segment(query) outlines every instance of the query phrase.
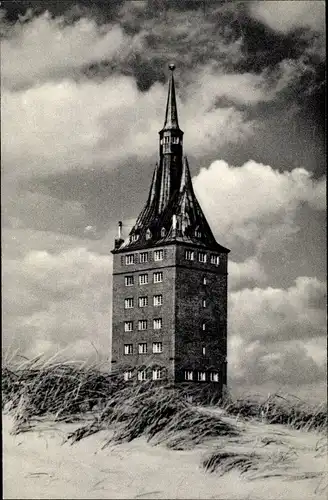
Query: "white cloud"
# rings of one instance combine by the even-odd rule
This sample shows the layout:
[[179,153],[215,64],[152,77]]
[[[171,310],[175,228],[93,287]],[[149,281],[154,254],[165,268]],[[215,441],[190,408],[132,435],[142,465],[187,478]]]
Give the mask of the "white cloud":
[[228,282],[230,291],[243,289],[245,288],[249,288],[253,286],[258,286],[261,284],[266,282],[268,278],[264,269],[258,260],[253,257],[251,257],[242,262],[235,262],[231,260],[228,263],[228,270],[229,278]]
[[239,167],[231,167],[224,160],[219,160],[212,163],[208,169],[203,168],[193,180],[195,191],[219,239],[222,234],[229,244],[254,242],[257,247],[265,242],[266,238],[273,238],[279,244],[283,243],[285,238],[296,230],[295,221],[298,211],[304,203],[308,203],[311,208],[318,210],[325,210],[325,190],[326,182],[325,178],[318,180],[312,179],[312,174],[303,168],[297,168],[290,171],[281,172],[269,166],[250,161]]
[[308,27],[315,31],[321,32],[325,31],[325,1],[297,1],[293,0],[277,1],[265,0],[267,1],[254,1],[249,3],[249,9],[252,16],[256,19],[266,24],[271,28],[282,33],[287,33],[297,28],[304,27]]
[[62,349],[76,357],[85,357],[95,353],[95,348],[106,357],[110,358],[111,300],[111,282],[112,260],[110,256],[101,256],[82,248],[76,248],[55,254],[45,251],[31,251],[20,261],[6,259],[3,280],[3,350],[13,352],[17,349],[26,356],[33,356],[42,352],[49,356]]
[[245,384],[259,384],[269,382],[276,384],[291,385],[297,386],[325,379],[326,355],[325,345],[327,328],[326,323],[325,303],[326,299],[326,285],[313,278],[301,277],[296,280],[295,285],[287,289],[257,288],[252,290],[246,289],[236,292],[232,292],[229,297],[229,356],[230,376],[233,381]]
[[46,13],[38,17],[33,18],[21,26],[18,22],[12,30],[11,35],[2,41],[1,76],[3,85],[9,88],[13,86],[30,85],[51,78],[63,76],[74,76],[74,71],[86,65],[97,62],[103,59],[110,60],[131,45],[131,40],[118,25],[108,25],[98,26],[95,21],[83,18],[72,25],[65,23],[63,18],[51,18],[50,14]]
[[258,341],[262,343],[269,342],[279,342],[293,339],[302,340],[325,335],[326,329],[326,316],[325,311],[326,285],[315,278],[299,277],[294,285],[285,290],[276,288],[263,288],[244,289],[230,293],[230,305],[231,331],[232,335],[241,335],[248,343]]

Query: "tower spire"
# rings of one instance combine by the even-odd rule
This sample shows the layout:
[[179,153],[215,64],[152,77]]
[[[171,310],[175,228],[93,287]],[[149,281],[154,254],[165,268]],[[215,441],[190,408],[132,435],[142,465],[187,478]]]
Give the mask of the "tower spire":
[[174,74],[175,64],[169,64],[169,68],[171,72],[171,76],[170,77],[168,94],[166,110],[165,119],[163,130],[179,129],[178,118],[176,99],[175,89]]

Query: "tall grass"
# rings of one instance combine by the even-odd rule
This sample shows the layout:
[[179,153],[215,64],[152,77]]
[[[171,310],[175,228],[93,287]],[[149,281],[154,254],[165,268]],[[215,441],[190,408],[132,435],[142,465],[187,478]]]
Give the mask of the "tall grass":
[[[121,374],[110,374],[100,370],[99,366],[58,362],[45,362],[41,359],[35,359],[14,367],[9,365],[2,369],[2,405],[13,414],[16,422],[15,433],[28,429],[34,418],[49,417],[55,420],[80,421],[88,414],[91,420],[70,435],[68,440],[75,442],[102,429],[114,428],[114,433],[110,440],[117,442],[129,441],[142,435],[156,443],[164,443],[173,448],[182,448],[195,445],[210,437],[238,434],[237,427],[213,412],[203,412],[196,406],[188,401],[188,396],[193,395],[194,401],[201,400],[202,395],[197,385],[192,389],[183,386],[175,387],[150,381],[141,382],[129,381],[125,382]],[[262,402],[243,399],[221,401],[220,406],[226,415],[257,419],[269,423],[285,424],[300,429],[323,431],[327,429],[327,411],[323,405],[315,408],[275,395]]]

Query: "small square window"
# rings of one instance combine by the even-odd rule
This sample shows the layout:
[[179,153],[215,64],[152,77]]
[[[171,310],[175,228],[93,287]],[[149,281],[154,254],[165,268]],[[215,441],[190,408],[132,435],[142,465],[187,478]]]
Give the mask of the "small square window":
[[202,350],[202,354],[205,355],[206,355],[206,349],[203,345]]
[[203,285],[206,285],[207,283],[207,279],[204,275],[203,280]]
[[206,308],[207,306],[207,304],[206,299],[203,299],[202,304],[203,308]]
[[161,272],[156,272],[155,274],[154,272],[153,279],[154,283],[158,283],[163,281],[163,273]]
[[206,380],[206,372],[198,372],[198,381],[200,381],[205,382]]
[[162,342],[157,342],[153,343],[153,353],[161,353],[162,351]]
[[131,379],[132,377],[132,371],[127,371],[125,372],[124,373],[124,380],[127,381]]
[[143,274],[139,275],[139,285],[143,285],[148,284],[148,274]]
[[163,378],[163,369],[159,368],[157,369],[153,369],[152,374],[152,379],[155,380],[159,380]]
[[192,381],[193,379],[193,371],[187,370],[189,371],[185,371],[185,380]]
[[160,295],[154,295],[153,300],[153,304],[155,307],[160,306],[163,304],[163,297],[160,293]]
[[138,329],[139,331],[144,330],[148,329],[147,328],[147,320],[139,320],[138,323]]
[[133,322],[131,321],[126,321],[124,324],[124,330],[125,332],[129,332],[133,330]]
[[164,251],[162,250],[158,250],[154,251],[154,261],[159,261],[163,260],[164,256]]
[[141,371],[138,371],[138,377],[137,377],[139,381],[143,381],[147,379],[147,374],[145,370]]
[[143,252],[139,254],[139,262],[142,263],[147,263],[148,261],[148,252]]
[[139,297],[139,302],[138,300],[139,306],[140,308],[148,306],[148,297],[146,296],[142,296],[144,297]]
[[124,347],[124,354],[127,355],[133,354],[133,344],[125,344]]
[[125,276],[125,286],[133,286],[134,282],[134,277],[132,276]]
[[219,374],[216,372],[211,372],[210,375],[210,381],[215,382],[219,382]]
[[125,309],[129,309],[134,307],[134,302],[133,298],[126,298],[124,302],[124,307]]
[[134,264],[134,254],[130,254],[125,256],[125,264],[128,265]]
[[217,266],[219,265],[220,261],[220,257],[217,255],[211,255],[211,259],[210,260],[211,264],[213,264]]
[[194,251],[190,250],[186,250],[185,253],[185,259],[188,260],[193,261],[194,259]]
[[202,323],[202,330],[205,331],[206,329],[206,323]]
[[138,353],[141,354],[146,354],[147,352],[147,343],[139,343],[138,346]]
[[153,320],[153,329],[156,330],[161,329],[162,327],[162,318],[157,318]]
[[206,263],[207,261],[207,257],[206,253],[202,252],[199,252],[198,254],[198,258],[199,262]]

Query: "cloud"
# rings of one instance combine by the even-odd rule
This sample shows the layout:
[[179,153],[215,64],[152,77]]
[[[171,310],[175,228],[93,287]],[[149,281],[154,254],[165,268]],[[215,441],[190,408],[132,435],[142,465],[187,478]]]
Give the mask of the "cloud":
[[267,282],[268,277],[263,267],[259,261],[255,257],[251,257],[241,262],[235,262],[231,260],[228,263],[228,272],[229,276],[228,283],[230,291],[253,287]]
[[47,12],[37,17],[33,18],[21,25],[17,23],[2,42],[2,56],[1,73],[2,83],[5,88],[28,86],[52,79],[77,76],[77,71],[85,66],[98,62],[104,59],[112,59],[131,44],[130,37],[123,32],[119,25],[104,25],[98,26],[93,19],[82,18],[73,24],[66,24],[64,17],[54,18]]
[[269,0],[267,1],[257,1],[249,2],[249,11],[254,18],[264,23],[272,29],[283,33],[287,33],[296,29],[307,27],[315,31],[321,32],[325,31],[325,1],[314,1],[273,1]]
[[253,244],[256,248],[266,240],[273,237],[277,244],[284,244],[284,240],[298,230],[295,222],[298,211],[305,202],[314,210],[325,210],[325,178],[314,180],[311,173],[303,168],[297,168],[290,171],[281,172],[267,165],[260,164],[251,160],[240,167],[232,167],[222,160],[217,160],[211,164],[208,169],[203,168],[193,180],[196,194],[214,228],[219,240],[224,237],[228,245],[245,244]]
[[234,381],[242,380],[247,384],[258,384],[272,381],[278,384],[296,385],[313,382],[317,380],[324,380],[325,372],[325,350],[324,345],[326,341],[326,285],[315,278],[299,277],[293,286],[286,289],[260,288],[246,289],[230,293],[229,297],[230,371],[231,376]]
[[111,293],[111,281],[112,261],[111,256],[101,256],[84,248],[75,248],[55,254],[45,251],[31,251],[21,261],[6,259],[4,268],[3,303],[3,351],[13,353],[16,349],[28,356],[38,355],[43,351],[46,356],[51,355],[66,348],[66,355],[70,353],[75,358],[85,358],[95,353],[95,348],[106,357],[110,357]]

